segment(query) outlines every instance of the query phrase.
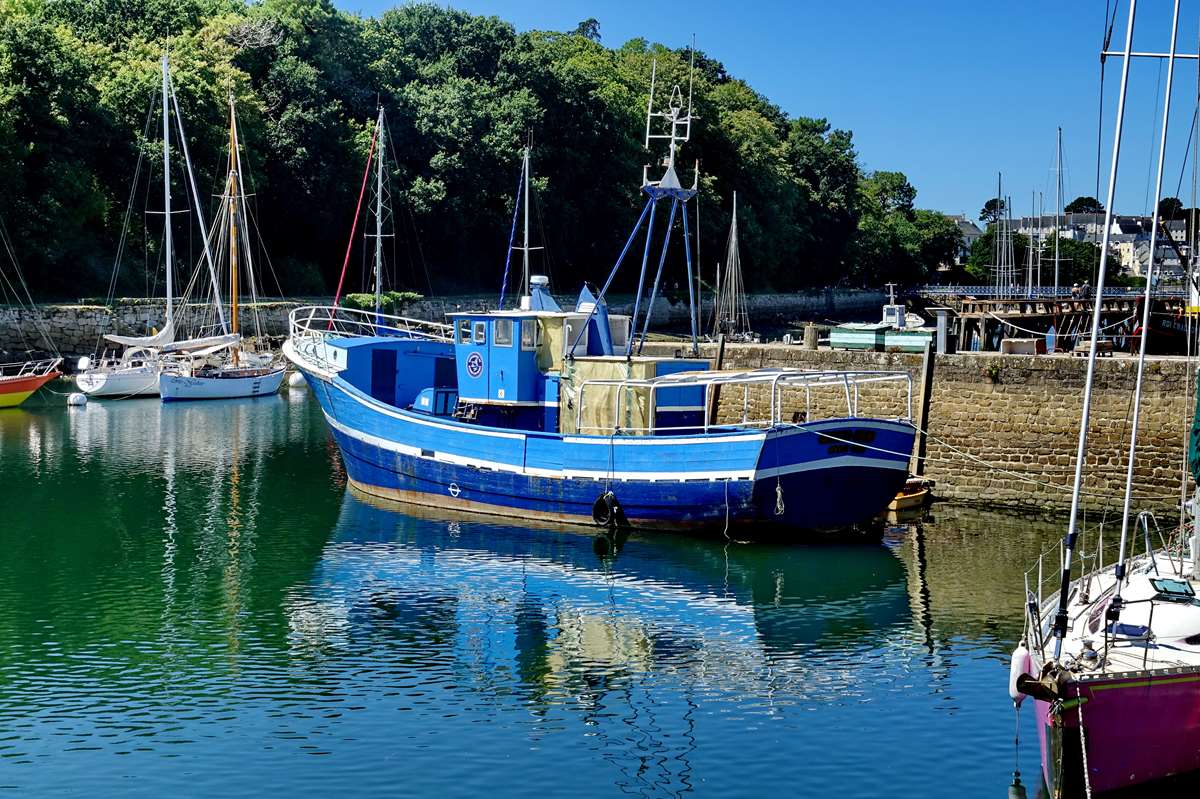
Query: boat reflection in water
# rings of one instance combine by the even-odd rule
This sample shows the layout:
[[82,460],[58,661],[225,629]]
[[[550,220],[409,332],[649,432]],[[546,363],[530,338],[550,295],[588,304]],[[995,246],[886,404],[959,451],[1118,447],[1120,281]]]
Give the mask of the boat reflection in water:
[[885,638],[912,622],[903,564],[884,546],[837,547],[745,546],[662,535],[623,537],[502,526],[427,510],[419,516],[348,490],[334,536],[322,556],[310,594],[296,597],[290,612],[295,647],[345,646],[372,636],[429,638],[431,661],[450,658],[485,683],[496,670],[515,669],[525,690],[551,701],[578,700],[616,676],[686,667],[703,682],[710,677],[726,690],[757,690],[770,673],[771,688],[786,690],[789,702],[846,693],[856,679],[853,663],[811,658],[813,651],[857,647],[856,639]]

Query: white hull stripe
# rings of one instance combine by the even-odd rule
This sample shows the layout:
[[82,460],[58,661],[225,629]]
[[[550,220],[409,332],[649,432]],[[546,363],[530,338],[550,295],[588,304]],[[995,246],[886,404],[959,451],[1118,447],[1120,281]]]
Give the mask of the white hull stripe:
[[908,459],[886,460],[879,458],[850,455],[834,456],[812,461],[780,467],[756,470],[753,477],[758,480],[800,472],[846,467],[871,468],[886,470],[908,471]]
[[609,472],[604,470],[543,469],[528,467],[519,467],[505,463],[435,451],[431,455],[419,448],[393,441],[352,429],[325,413],[326,420],[332,428],[353,439],[386,451],[448,464],[481,468],[502,472],[555,479],[581,479],[630,481],[679,482],[702,480],[728,480],[761,479],[801,472],[841,467],[877,468],[887,470],[907,470],[908,460],[890,461],[868,457],[848,455],[763,470],[664,471]]

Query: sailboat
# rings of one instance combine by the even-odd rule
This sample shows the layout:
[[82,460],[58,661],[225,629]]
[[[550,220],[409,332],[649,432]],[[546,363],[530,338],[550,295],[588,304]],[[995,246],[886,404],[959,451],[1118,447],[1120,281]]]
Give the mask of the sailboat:
[[170,76],[168,53],[164,53],[161,60],[161,89],[164,246],[164,261],[166,301],[164,325],[149,336],[129,336],[106,334],[105,339],[124,348],[120,356],[102,358],[96,361],[86,356],[79,360],[75,380],[80,390],[93,397],[108,398],[123,398],[153,396],[159,393],[158,378],[161,369],[160,358],[165,348],[175,343],[178,331],[177,306],[174,287],[175,259],[172,230],[171,163],[170,159],[171,137],[170,112],[173,106],[177,134],[184,156],[189,189],[195,205],[203,240],[205,259],[212,273],[212,261],[200,198],[197,191],[179,107]]
[[[0,364],[0,408],[9,408],[18,406],[44,385],[61,375],[59,368],[62,360],[47,329],[37,319],[37,314],[32,314],[39,333],[54,357],[39,359],[32,359]],[[23,309],[27,300],[32,307],[32,298],[24,279],[5,225],[0,219],[0,241],[9,257],[10,262],[21,290],[0,270],[0,299],[7,303],[11,301]]]
[[[1053,590],[1043,591],[1043,558],[1026,574],[1025,632],[1012,657],[1008,688],[1017,710],[1027,697],[1034,700],[1044,776],[1053,796],[1101,793],[1200,770],[1200,536],[1197,531],[1200,491],[1183,509],[1181,524],[1159,549],[1154,546],[1163,534],[1151,512],[1131,513],[1133,479],[1137,462],[1137,436],[1147,337],[1141,339],[1131,417],[1119,547],[1116,560],[1105,566],[1103,540],[1086,557],[1081,542],[1081,488],[1087,445],[1097,349],[1090,347],[1076,457],[1070,522],[1059,552],[1061,568],[1053,575]],[[1136,0],[1130,0],[1124,52],[1109,53],[1123,58],[1096,295],[1102,296],[1109,255],[1109,237],[1130,66],[1133,56],[1166,59],[1165,96],[1154,198],[1162,198],[1162,182],[1179,23],[1179,0],[1175,0],[1170,51],[1166,54],[1132,52]],[[1150,236],[1150,262],[1143,313],[1143,328],[1148,325],[1159,227],[1157,201]],[[1200,405],[1192,421],[1189,458],[1193,479],[1200,480]],[[1092,316],[1091,341],[1099,340],[1100,302]],[[1081,564],[1079,577],[1072,577],[1076,556]],[[1133,555],[1139,538],[1144,551]]]
[[163,366],[158,378],[158,389],[163,401],[241,398],[271,395],[278,391],[284,375],[284,364],[269,352],[256,352],[244,346],[239,323],[239,303],[241,270],[240,253],[245,263],[245,278],[252,296],[255,292],[248,219],[245,209],[235,101],[229,96],[229,142],[228,175],[216,226],[228,259],[230,314],[227,324],[223,314],[219,287],[214,281],[211,302],[212,309],[219,320],[220,333],[162,346]]
[[733,194],[733,208],[728,237],[724,270],[718,265],[717,282],[717,296],[714,311],[713,338],[723,334],[728,341],[753,342],[759,339],[752,331],[749,320],[742,270],[740,262],[737,216],[737,195],[736,190]]

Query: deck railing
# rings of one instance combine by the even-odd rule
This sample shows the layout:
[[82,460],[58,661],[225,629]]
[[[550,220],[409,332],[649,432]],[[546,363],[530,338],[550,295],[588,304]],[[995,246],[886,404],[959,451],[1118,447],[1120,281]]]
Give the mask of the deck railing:
[[326,342],[332,338],[363,337],[391,337],[452,342],[452,329],[449,325],[362,310],[330,306],[305,306],[294,309],[289,316],[289,340],[296,355],[323,369],[337,366],[330,357]]
[[304,306],[294,309],[289,316],[289,333],[291,338],[314,337],[361,337],[390,336],[452,341],[450,325],[350,308],[329,306]]
[[47,374],[56,368],[61,362],[62,358],[49,358],[35,361],[27,361],[6,363],[0,364],[0,377],[13,378],[35,377]]
[[[703,430],[706,434],[712,427],[769,428],[782,424],[783,402],[785,390],[803,391],[805,396],[804,421],[812,421],[813,391],[837,391],[843,396],[847,417],[859,416],[860,386],[885,383],[903,383],[905,415],[901,419],[912,420],[912,377],[906,372],[870,371],[810,371],[780,368],[734,373],[692,372],[641,380],[631,379],[589,379],[580,384],[576,401],[576,429],[579,433],[604,434],[618,430],[626,434],[646,434]],[[656,425],[657,393],[663,389],[704,387],[703,424],[681,427],[665,427]],[[612,425],[596,426],[583,425],[584,394],[589,387],[614,389]],[[743,419],[733,423],[718,423],[713,419],[720,389],[740,387],[742,391]],[[618,424],[624,406],[639,392],[647,397],[648,424],[644,426],[623,426]],[[769,413],[767,417],[750,418],[750,389],[757,386],[769,389]]]

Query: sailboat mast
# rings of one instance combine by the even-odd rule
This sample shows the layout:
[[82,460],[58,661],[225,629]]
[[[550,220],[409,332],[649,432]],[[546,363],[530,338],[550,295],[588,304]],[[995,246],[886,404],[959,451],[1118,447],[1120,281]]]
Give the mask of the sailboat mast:
[[162,82],[162,124],[163,128],[162,145],[164,197],[164,242],[166,289],[166,326],[172,329],[174,320],[173,299],[173,254],[169,156],[170,146],[170,132],[168,104],[168,91],[169,71],[168,56],[165,51],[161,60]]
[[1148,339],[1150,332],[1150,317],[1155,279],[1156,257],[1160,216],[1165,153],[1170,115],[1180,7],[1180,0],[1175,0],[1174,5],[1170,49],[1168,54],[1162,119],[1155,184],[1155,199],[1149,244],[1149,255],[1141,323],[1141,332],[1138,363],[1130,422],[1130,430],[1121,532],[1121,550],[1118,565],[1118,578],[1123,577],[1124,561],[1124,547],[1129,527],[1143,381]]
[[1057,198],[1055,224],[1055,249],[1054,272],[1054,287],[1056,296],[1059,290],[1060,270],[1060,253],[1059,244],[1061,237],[1060,220],[1063,204],[1062,190],[1061,147],[1062,133],[1060,125],[1057,130],[1056,169],[1056,184]]
[[[229,138],[229,170],[228,191],[230,230],[230,286],[231,308],[231,333],[235,334],[239,333],[238,306],[238,229],[237,225],[238,195],[238,181],[236,165],[237,137],[234,121],[234,108],[232,94],[229,98],[230,117]],[[231,351],[235,367],[238,362],[238,347],[236,343]]]
[[[1031,224],[1030,228],[1031,232],[1027,249],[1027,296],[1032,297],[1033,293],[1034,280],[1033,276],[1034,266],[1034,246],[1037,236],[1037,227]],[[1035,216],[1037,211],[1036,196],[1036,190],[1031,190],[1031,220]],[[1038,223],[1040,226],[1040,219]]]
[[529,207],[530,161],[530,148],[528,144],[524,149],[523,162],[524,188],[523,205],[524,220],[523,227],[523,283],[522,296],[528,296],[530,291],[529,239],[529,226],[530,222]]
[[377,182],[376,195],[376,207],[375,211],[376,221],[375,266],[375,311],[376,315],[380,314],[382,295],[382,209],[384,158],[384,152],[382,135],[384,121],[382,105],[380,106],[377,123],[377,137],[379,137],[380,145],[377,156],[376,171]]
[[1110,176],[1105,205],[1105,224],[1102,237],[1093,311],[1087,369],[1084,386],[1081,419],[1075,456],[1071,506],[1060,581],[1059,603],[1053,622],[1054,645],[1053,658],[1056,662],[1061,659],[1063,642],[1069,623],[1067,610],[1070,590],[1070,577],[1074,552],[1077,541],[1080,504],[1083,481],[1083,467],[1087,449],[1093,384],[1101,317],[1103,291],[1108,261],[1114,198],[1124,120],[1125,106],[1131,60],[1133,31],[1136,12],[1136,0],[1130,0],[1116,115],[1111,156]]
[[738,258],[738,192],[733,191],[733,217],[730,223],[730,250],[725,255],[725,268],[730,271],[730,278],[727,282],[726,290],[730,295],[730,330],[734,332],[743,332],[737,327],[740,320],[739,296],[742,292],[742,264]]

